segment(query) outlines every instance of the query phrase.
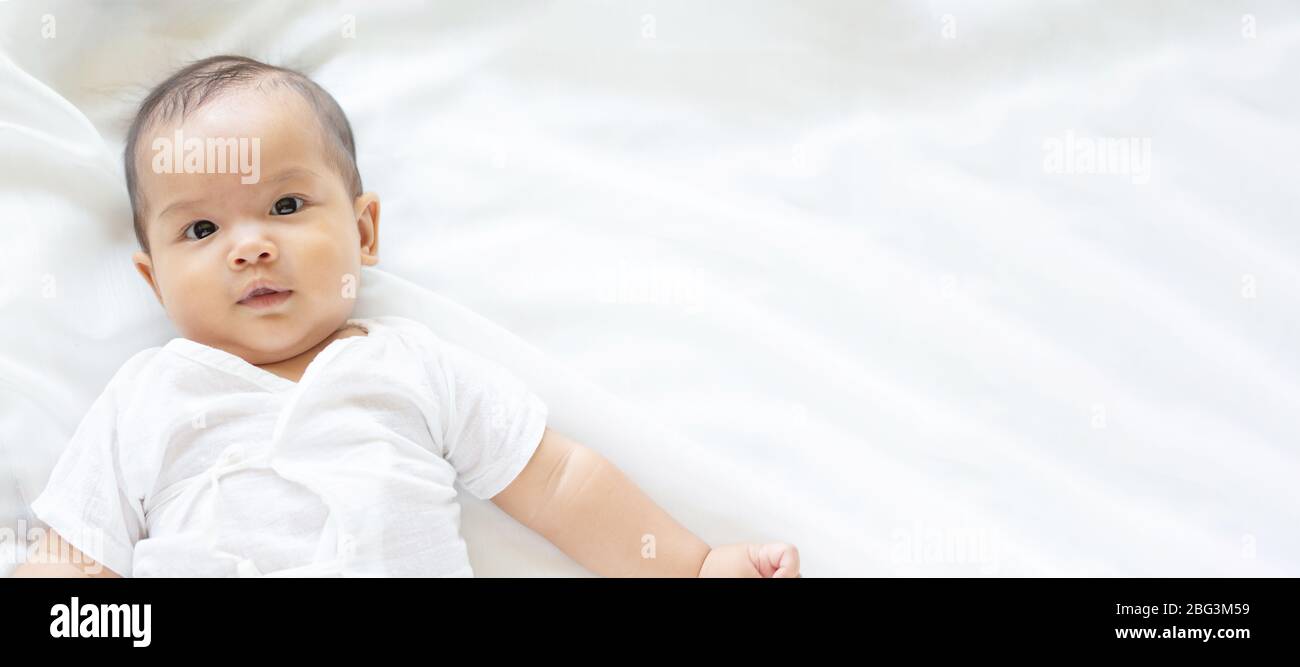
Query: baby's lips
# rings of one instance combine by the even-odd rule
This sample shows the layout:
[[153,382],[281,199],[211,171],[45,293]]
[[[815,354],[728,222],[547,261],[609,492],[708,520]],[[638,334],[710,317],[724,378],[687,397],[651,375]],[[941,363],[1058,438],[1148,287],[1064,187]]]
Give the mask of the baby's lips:
[[258,280],[244,288],[243,296],[238,299],[239,304],[253,297],[262,293],[286,292],[293,291],[288,288],[280,286],[267,280]]
[[251,305],[251,301],[256,298],[266,296],[283,294],[287,296],[291,294],[293,290],[257,290],[238,302],[238,305]]
[[255,297],[270,294],[278,293],[278,290],[275,290],[267,288],[259,288],[248,295],[244,300]]

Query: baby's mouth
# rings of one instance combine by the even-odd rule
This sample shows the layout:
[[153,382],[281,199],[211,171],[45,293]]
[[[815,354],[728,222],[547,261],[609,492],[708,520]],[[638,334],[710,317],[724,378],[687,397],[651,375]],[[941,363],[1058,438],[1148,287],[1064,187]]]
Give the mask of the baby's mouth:
[[254,308],[267,308],[278,305],[288,299],[293,294],[292,290],[276,290],[268,288],[260,288],[255,290],[246,298],[237,303]]

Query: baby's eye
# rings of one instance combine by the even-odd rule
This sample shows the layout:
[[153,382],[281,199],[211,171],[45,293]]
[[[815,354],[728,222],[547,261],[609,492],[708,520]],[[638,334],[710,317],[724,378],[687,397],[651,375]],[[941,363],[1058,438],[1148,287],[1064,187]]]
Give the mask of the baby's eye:
[[[199,220],[189,225],[185,230],[185,237],[194,240],[200,240],[212,234],[218,229],[214,222],[207,220]],[[206,234],[200,233],[199,229],[210,229]]]
[[285,196],[276,201],[271,210],[271,215],[286,215],[298,212],[304,204],[302,198],[291,196]]

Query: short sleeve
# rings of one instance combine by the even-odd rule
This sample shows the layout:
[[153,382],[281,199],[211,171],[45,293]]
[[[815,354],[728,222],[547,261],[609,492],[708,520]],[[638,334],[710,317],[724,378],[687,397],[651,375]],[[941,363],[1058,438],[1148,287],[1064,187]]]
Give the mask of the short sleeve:
[[83,418],[53,469],[44,489],[31,505],[32,512],[67,541],[94,560],[122,576],[131,576],[134,544],[145,536],[144,505],[127,491],[118,438],[117,413],[114,386],[111,382]]
[[434,371],[443,377],[434,379],[445,387],[443,411],[444,457],[455,469],[462,485],[479,499],[489,499],[505,489],[525,467],[541,441],[547,420],[547,406],[519,379],[499,365],[451,343],[439,340],[436,344],[437,365]]

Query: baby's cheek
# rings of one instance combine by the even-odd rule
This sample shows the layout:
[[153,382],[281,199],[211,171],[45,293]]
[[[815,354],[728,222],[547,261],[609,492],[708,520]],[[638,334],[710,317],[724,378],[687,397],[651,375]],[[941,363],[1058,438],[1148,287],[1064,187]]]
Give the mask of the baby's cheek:
[[169,315],[178,330],[194,334],[193,336],[186,336],[193,339],[197,336],[205,337],[213,331],[219,330],[221,322],[226,313],[218,304],[209,299],[205,299],[192,292],[184,294],[177,294],[169,309]]
[[179,330],[200,331],[210,330],[216,322],[228,315],[230,305],[220,289],[210,284],[211,280],[199,280],[187,279],[163,283],[163,296],[168,315]]
[[334,244],[328,254],[328,259],[323,258],[320,265],[323,270],[318,273],[320,284],[334,300],[350,301],[356,299],[360,288],[360,258],[358,249]]

